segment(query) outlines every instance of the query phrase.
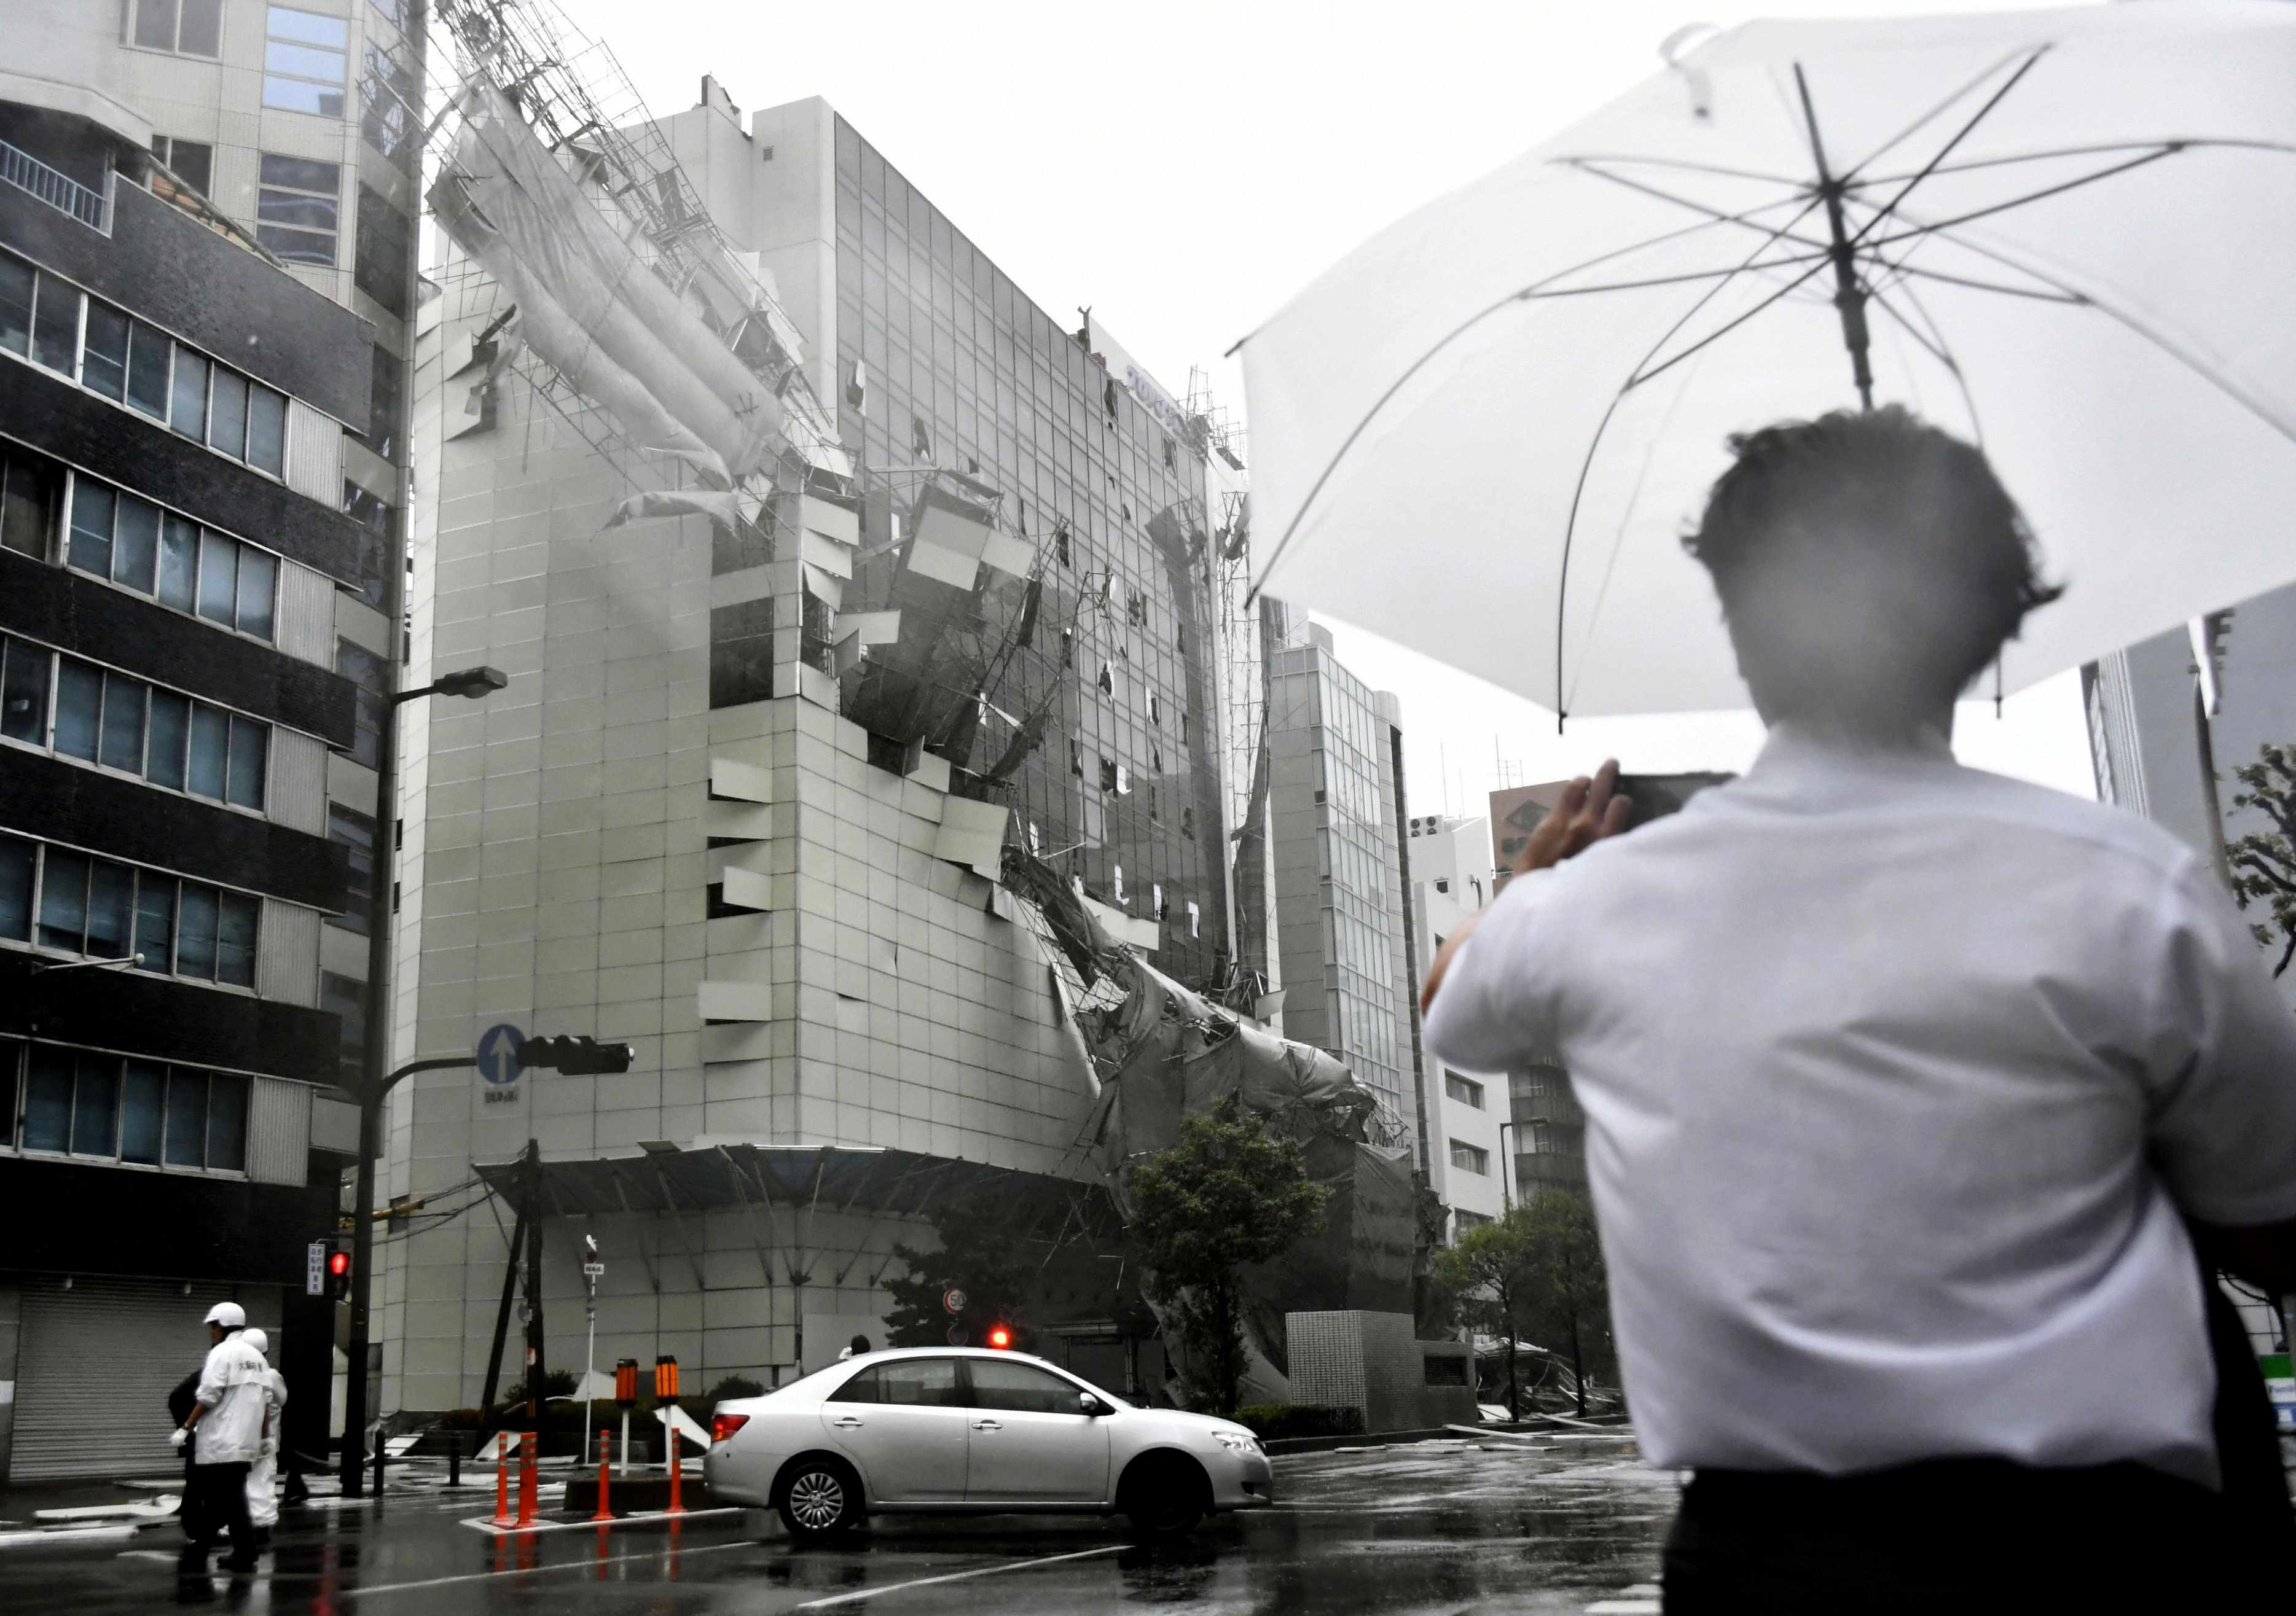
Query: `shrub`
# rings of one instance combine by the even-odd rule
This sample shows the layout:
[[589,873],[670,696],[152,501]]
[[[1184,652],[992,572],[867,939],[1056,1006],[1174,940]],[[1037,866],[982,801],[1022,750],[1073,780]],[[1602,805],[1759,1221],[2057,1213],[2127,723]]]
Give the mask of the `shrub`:
[[1264,1440],[1354,1435],[1365,1432],[1362,1411],[1350,1407],[1316,1405],[1257,1405],[1239,1408],[1234,1418]]
[[721,1402],[731,1399],[757,1397],[764,1394],[766,1388],[762,1383],[746,1376],[732,1374],[720,1380],[709,1392],[709,1396],[713,1401]]

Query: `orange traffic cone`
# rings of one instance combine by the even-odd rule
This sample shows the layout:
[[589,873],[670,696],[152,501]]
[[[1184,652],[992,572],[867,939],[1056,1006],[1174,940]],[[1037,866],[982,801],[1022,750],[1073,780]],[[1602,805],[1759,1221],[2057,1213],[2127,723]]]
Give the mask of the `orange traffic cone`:
[[591,1521],[601,1523],[609,1523],[615,1518],[609,1506],[609,1481],[610,1462],[609,1455],[611,1434],[609,1431],[602,1430],[600,1433],[600,1462],[599,1465],[597,1506]]
[[538,1433],[529,1431],[522,1435],[521,1445],[521,1471],[519,1490],[519,1510],[515,1525],[523,1528],[535,1524],[537,1497]]
[[667,1513],[673,1514],[684,1513],[681,1497],[682,1461],[678,1453],[678,1436],[673,1421],[665,1421],[668,1436],[669,1498]]
[[509,1505],[509,1445],[503,1433],[497,1432],[496,1440],[497,1453],[497,1497],[495,1514],[490,1523],[496,1528],[508,1528],[515,1523]]

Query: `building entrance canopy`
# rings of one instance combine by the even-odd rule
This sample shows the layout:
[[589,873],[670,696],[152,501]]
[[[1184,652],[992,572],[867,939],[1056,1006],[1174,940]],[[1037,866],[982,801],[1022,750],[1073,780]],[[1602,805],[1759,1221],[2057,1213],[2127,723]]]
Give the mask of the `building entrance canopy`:
[[[538,1165],[541,1212],[562,1216],[680,1212],[742,1208],[796,1208],[807,1212],[867,1212],[924,1218],[952,1199],[984,1196],[1023,1237],[1058,1239],[1067,1233],[1113,1240],[1122,1223],[1103,1185],[908,1151],[845,1147],[775,1147],[729,1142],[684,1148],[655,1147],[636,1156],[545,1161]],[[527,1164],[515,1160],[476,1168],[481,1179],[515,1205],[525,1192]]]

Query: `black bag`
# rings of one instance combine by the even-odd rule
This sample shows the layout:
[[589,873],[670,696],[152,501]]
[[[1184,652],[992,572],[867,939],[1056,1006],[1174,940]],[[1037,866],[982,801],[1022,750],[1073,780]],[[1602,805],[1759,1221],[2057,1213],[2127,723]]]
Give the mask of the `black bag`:
[[2207,1323],[2218,1381],[2213,1423],[2222,1475],[2229,1572],[2259,1593],[2284,1580],[2292,1560],[2296,1560],[2296,1514],[2292,1509],[2275,1414],[2252,1343],[2236,1310],[2213,1275],[2202,1273]]
[[196,1391],[200,1378],[200,1371],[195,1371],[186,1376],[168,1393],[167,1401],[173,1425],[179,1429],[189,1417],[196,1399]]

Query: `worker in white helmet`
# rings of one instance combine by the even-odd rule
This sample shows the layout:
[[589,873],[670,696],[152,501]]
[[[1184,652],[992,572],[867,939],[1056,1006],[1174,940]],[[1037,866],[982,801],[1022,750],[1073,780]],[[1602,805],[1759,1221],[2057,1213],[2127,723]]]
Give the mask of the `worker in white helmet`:
[[[248,1511],[257,1548],[267,1547],[271,1530],[279,1518],[279,1504],[274,1489],[283,1432],[283,1410],[288,1396],[285,1380],[278,1368],[266,1365],[264,1378],[266,1408],[264,1430],[258,1455],[250,1470],[247,1489]],[[267,1333],[257,1326],[243,1330],[241,1340],[267,1359],[269,1346]]]
[[179,1577],[205,1581],[209,1551],[224,1530],[229,1530],[233,1551],[223,1565],[235,1573],[253,1571],[257,1563],[253,1528],[248,1514],[248,1475],[261,1449],[267,1405],[265,1359],[244,1340],[245,1312],[237,1303],[218,1303],[205,1315],[211,1344],[194,1395],[193,1408],[172,1441],[179,1449],[189,1444],[193,1457],[181,1513],[188,1541],[179,1563]]

